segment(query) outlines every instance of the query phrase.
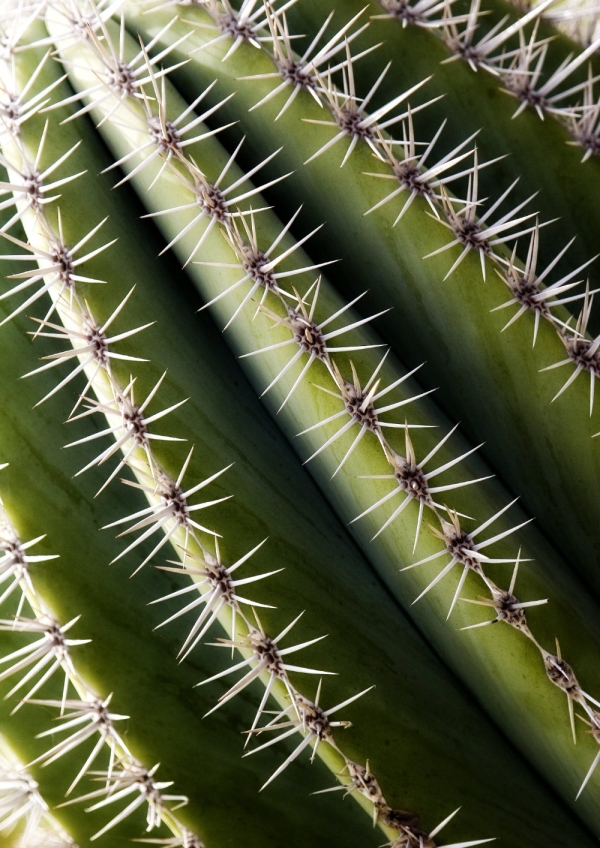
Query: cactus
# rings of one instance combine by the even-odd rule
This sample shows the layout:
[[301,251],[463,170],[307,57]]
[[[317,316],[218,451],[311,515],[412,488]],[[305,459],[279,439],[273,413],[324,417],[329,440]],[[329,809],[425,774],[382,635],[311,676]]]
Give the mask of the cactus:
[[567,16],[547,2],[527,11],[448,0],[292,2],[208,0],[43,0],[4,4],[0,82],[1,349],[0,590],[0,844],[17,848],[144,843],[186,848],[389,845],[393,848],[464,848],[494,841],[519,848],[593,844],[600,831],[600,657],[597,417],[593,391],[600,367],[593,301],[597,289],[598,43],[574,45],[553,26]]

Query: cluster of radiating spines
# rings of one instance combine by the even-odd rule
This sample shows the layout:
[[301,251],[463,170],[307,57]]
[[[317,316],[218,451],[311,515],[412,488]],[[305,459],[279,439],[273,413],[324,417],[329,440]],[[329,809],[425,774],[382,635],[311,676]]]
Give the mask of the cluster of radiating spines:
[[[406,118],[409,113],[390,116],[397,107],[404,102],[415,92],[428,82],[429,78],[421,81],[380,108],[370,113],[367,109],[392,64],[386,66],[364,98],[357,98],[354,79],[353,58],[350,51],[349,40],[345,38],[346,56],[346,65],[341,70],[343,84],[341,89],[335,84],[330,69],[321,79],[321,91],[331,111],[333,120],[304,119],[309,123],[336,128],[337,134],[332,139],[316,151],[304,164],[310,163],[343,139],[350,139],[350,144],[342,160],[340,168],[346,163],[358,143],[362,141],[367,143],[376,157],[382,159],[379,147],[384,141],[383,133]],[[413,113],[425,108],[440,98],[435,98],[413,109]],[[389,138],[388,145],[398,143]]]
[[[537,24],[527,41],[520,31],[520,49],[514,56],[501,56],[497,66],[504,90],[518,99],[520,103],[514,114],[514,118],[528,107],[533,108],[543,121],[545,113],[561,119],[571,132],[575,142],[584,147],[584,160],[595,152],[593,146],[581,131],[580,124],[587,116],[588,109],[585,102],[594,99],[594,85],[599,78],[591,76],[591,65],[588,80],[565,87],[571,77],[599,49],[600,41],[595,42],[579,55],[567,57],[549,77],[544,74],[544,65],[550,39],[537,40]],[[579,102],[584,98],[584,106]]]
[[471,4],[463,26],[452,21],[442,20],[440,36],[453,55],[445,62],[451,62],[462,58],[475,71],[482,67],[496,76],[498,72],[498,57],[493,55],[502,48],[502,58],[511,58],[519,51],[511,50],[507,51],[503,48],[508,42],[533,20],[538,19],[543,10],[551,4],[554,0],[547,0],[508,26],[508,15],[503,18],[481,37],[479,32],[482,13],[480,0],[471,0]]
[[[560,0],[544,11],[542,17],[556,27],[574,41],[587,48],[600,34],[598,26],[598,21],[600,14],[600,7],[595,0]],[[534,4],[531,0],[510,0],[521,14],[531,9]]]
[[[520,601],[513,593],[521,555],[506,559],[489,558],[482,550],[516,532],[523,524],[480,541],[472,541],[512,505],[506,506],[470,534],[461,530],[459,520],[463,516],[433,499],[441,493],[480,481],[476,480],[431,487],[428,480],[456,465],[472,451],[431,470],[424,468],[455,430],[448,433],[424,459],[418,462],[408,432],[411,425],[381,422],[379,416],[417,399],[412,397],[377,409],[375,402],[403,382],[410,374],[381,390],[378,376],[383,360],[366,383],[362,385],[351,362],[352,381],[346,380],[331,356],[333,349],[326,343],[336,334],[342,334],[369,321],[374,317],[356,320],[332,333],[323,332],[325,326],[343,314],[356,300],[319,322],[315,318],[320,282],[319,277],[304,295],[283,289],[282,278],[296,276],[323,267],[313,265],[280,272],[275,268],[312,235],[273,256],[296,216],[285,227],[269,247],[260,249],[253,213],[231,220],[217,221],[239,262],[226,264],[193,260],[200,264],[239,268],[241,278],[210,301],[215,303],[249,280],[253,284],[225,326],[230,325],[252,299],[258,302],[258,309],[271,318],[273,325],[286,326],[293,337],[261,350],[249,351],[248,356],[295,344],[298,350],[265,390],[269,390],[306,353],[308,358],[283,402],[284,406],[317,358],[325,365],[334,382],[334,387],[319,387],[340,400],[343,408],[332,416],[308,428],[305,433],[338,419],[342,426],[309,459],[322,452],[357,423],[358,431],[350,447],[334,472],[334,477],[358,446],[368,430],[376,436],[393,473],[384,476],[393,480],[394,489],[355,519],[359,519],[400,494],[401,502],[376,535],[384,531],[413,499],[419,504],[414,547],[417,543],[425,509],[434,516],[438,526],[434,531],[444,542],[446,548],[427,560],[449,553],[451,560],[416,600],[424,595],[458,564],[462,571],[448,616],[458,600],[468,574],[471,570],[482,579],[491,597],[476,602],[493,609],[496,617],[479,625],[503,621],[519,630],[536,644],[542,655],[549,678],[567,693],[570,715],[576,702],[584,708],[593,738],[600,742],[599,718],[590,705],[596,703],[576,685],[565,685],[563,672],[573,674],[571,669],[560,657],[549,653],[537,643],[527,624],[525,610],[529,607],[544,604],[545,600]],[[516,288],[516,277],[520,273],[529,278],[534,303],[544,299],[542,288],[538,299],[534,291],[566,251],[568,245],[546,271],[536,278],[535,271],[540,225],[537,221],[524,232],[532,235],[526,271],[519,271],[514,256],[500,264],[512,293]],[[483,571],[486,564],[513,563],[514,570],[508,591],[500,589]],[[205,558],[200,575],[213,613],[226,590],[218,587]],[[487,217],[480,219],[489,237],[489,255],[493,253],[495,238],[510,226],[508,219],[519,214],[523,203],[492,225],[487,225]],[[477,160],[473,168],[465,172],[469,177],[468,197],[464,204],[464,220],[472,220],[470,210],[477,205]],[[385,426],[405,429],[405,456],[395,451],[384,436]],[[210,615],[206,609],[201,612],[182,651],[186,651],[199,632],[204,633]],[[251,647],[253,631],[260,640],[261,629],[246,621],[249,635],[241,642],[232,638],[222,643],[229,647]],[[574,284],[570,282],[582,267],[553,285],[552,297],[564,293]],[[581,339],[585,330],[582,319],[571,334],[567,326],[559,324],[567,345],[568,338]],[[414,833],[402,832],[400,826],[397,845],[420,845]],[[277,314],[264,305],[268,292],[279,298],[283,314]],[[223,698],[229,699],[253,678],[253,667]],[[294,711],[293,703],[281,716],[291,713],[296,726],[285,725],[290,736],[301,723],[297,707]],[[192,174],[197,172],[197,165],[182,154],[176,161]],[[467,146],[471,138],[445,158],[437,176],[449,160],[462,156],[462,147]],[[599,761],[600,755],[594,761],[580,791],[584,788]],[[258,711],[252,732],[261,732],[257,725],[266,700]],[[441,185],[442,205],[452,203]],[[509,193],[510,188],[490,210],[490,216]],[[176,616],[195,608],[200,603],[195,600]],[[466,249],[482,250],[482,242],[476,241]],[[584,314],[589,314],[590,297],[586,292]],[[512,221],[517,225],[535,216],[527,215]],[[360,348],[365,345],[338,349],[338,353]],[[305,737],[292,756],[299,754],[306,741]],[[411,144],[410,135],[404,135],[404,144]],[[247,662],[241,662],[233,668],[241,670]],[[255,652],[254,662],[261,663]],[[410,110],[405,117],[410,121]]]
[[[465,60],[475,71],[482,67],[497,77],[501,89],[520,100],[514,118],[528,107],[535,110],[542,120],[547,113],[559,120],[569,129],[575,144],[584,148],[583,161],[600,152],[598,119],[599,101],[595,88],[598,78],[589,70],[588,80],[570,83],[579,69],[599,50],[600,40],[597,31],[580,37],[586,48],[576,55],[571,54],[549,74],[546,70],[548,50],[552,37],[538,37],[538,25],[542,17],[557,22],[568,18],[593,20],[594,31],[600,9],[587,9],[580,12],[557,10],[555,0],[547,0],[524,9],[524,14],[511,24],[506,16],[481,36],[480,28],[486,12],[481,9],[481,0],[472,0],[468,14],[454,15],[452,3],[447,0],[437,3],[432,0],[418,0],[417,4],[403,0],[376,0],[386,13],[377,18],[397,19],[405,26],[410,23],[426,27],[438,35],[452,54],[446,61]],[[525,32],[533,21],[533,26],[528,36]]]
[[[494,311],[503,310],[510,306],[516,306],[517,310],[504,327],[504,331],[526,313],[531,312],[534,316],[533,346],[535,345],[541,318],[548,320],[555,324],[565,338],[574,332],[568,323],[552,313],[552,309],[582,299],[582,294],[567,294],[583,281],[573,279],[598,257],[593,257],[582,265],[550,284],[546,282],[554,269],[568,250],[574,240],[573,238],[540,273],[537,270],[539,245],[539,225],[531,233],[525,265],[521,267],[516,264],[516,251],[513,251],[510,261],[502,271],[495,269],[508,288],[511,296],[509,300],[497,307]],[[584,310],[588,309],[591,294],[586,290],[584,294]]]
[[590,385],[590,417],[593,411],[595,392],[595,380],[600,377],[600,336],[590,339],[586,332],[591,312],[593,298],[587,287],[583,308],[577,320],[575,328],[566,327],[561,336],[565,348],[566,358],[549,366],[545,370],[549,370],[561,367],[565,365],[574,365],[575,367],[553,400],[560,396],[577,378],[582,373],[589,373]]
[[600,99],[594,96],[594,85],[595,79],[590,68],[588,72],[588,79],[587,84],[582,91],[582,105],[578,111],[574,111],[568,118],[570,132],[574,140],[567,143],[573,146],[581,146],[584,150],[582,162],[586,161],[593,155],[600,155]]
[[[257,102],[251,109],[257,109],[288,89],[289,94],[277,115],[276,120],[286,112],[301,91],[305,91],[312,95],[316,102],[321,105],[323,100],[321,78],[326,73],[330,75],[347,68],[351,62],[348,57],[348,45],[361,35],[369,25],[368,21],[351,31],[358,19],[362,17],[364,10],[357,14],[332,35],[327,33],[334,13],[330,13],[319,30],[306,49],[300,55],[295,52],[293,46],[293,36],[290,32],[285,11],[275,13],[271,4],[267,0],[263,0],[267,16],[267,22],[271,36],[269,53],[275,65],[275,71],[243,77],[239,79],[255,80],[262,79],[281,80],[271,91]],[[356,61],[372,52],[377,47],[373,46],[362,51],[353,57],[352,61]]]
[[186,236],[199,222],[206,218],[208,222],[194,248],[190,253],[184,266],[192,261],[216,225],[221,224],[231,234],[231,219],[247,216],[265,210],[261,209],[241,210],[239,205],[264,190],[286,178],[289,174],[284,175],[249,190],[240,190],[243,185],[271,161],[280,151],[275,151],[245,174],[226,187],[222,186],[223,181],[234,162],[242,146],[244,138],[233,152],[215,181],[211,183],[197,166],[190,161],[188,174],[175,171],[176,176],[190,192],[193,198],[191,203],[148,214],[144,217],[152,218],[181,212],[192,208],[195,213],[191,221],[177,233],[161,253],[165,252]]
[[[176,480],[170,477],[152,454],[151,439],[171,438],[149,433],[148,426],[181,404],[148,417],[144,411],[160,386],[162,378],[142,404],[136,404],[133,396],[134,378],[125,386],[120,385],[111,367],[111,358],[137,359],[114,352],[110,346],[144,329],[145,325],[110,338],[106,331],[126,304],[131,291],[107,320],[99,323],[77,292],[77,281],[96,281],[73,273],[76,263],[81,265],[109,244],[77,259],[74,254],[98,231],[99,225],[72,249],[65,244],[62,233],[54,233],[41,206],[31,207],[36,229],[41,231],[53,249],[37,248],[5,234],[24,251],[24,258],[35,259],[42,268],[25,273],[26,285],[42,284],[14,314],[49,292],[54,305],[35,333],[70,342],[71,346],[31,374],[77,358],[79,363],[46,398],[83,371],[89,380],[75,408],[83,404],[86,409],[72,419],[99,412],[107,418],[109,427],[78,444],[112,433],[116,441],[81,470],[106,462],[120,449],[123,455],[104,485],[111,481],[125,464],[135,471],[136,481],[123,481],[142,490],[151,502],[149,507],[108,526],[131,524],[121,535],[143,531],[116,559],[132,551],[138,544],[158,532],[159,542],[138,568],[144,566],[173,536],[182,542],[183,562],[174,570],[194,579],[181,593],[200,590],[200,595],[168,621],[200,606],[201,610],[182,649],[184,657],[203,637],[226,604],[233,614],[234,625],[228,645],[243,651],[251,647],[252,655],[240,665],[251,668],[227,696],[232,697],[263,672],[271,676],[249,734],[284,728],[283,739],[297,731],[304,739],[271,779],[275,777],[311,742],[314,756],[321,741],[336,747],[331,728],[349,724],[328,718],[365,693],[362,692],[327,710],[300,692],[289,681],[288,671],[327,674],[287,663],[283,657],[317,641],[280,649],[277,643],[287,634],[292,624],[273,640],[247,618],[241,604],[261,607],[260,603],[241,598],[236,587],[270,575],[239,579],[230,576],[259,546],[228,568],[221,561],[215,532],[193,520],[191,513],[221,502],[224,498],[192,505],[189,499],[223,472],[217,473],[185,491],[182,482],[191,457],[190,451]],[[106,779],[106,788],[87,794],[76,800],[94,801],[90,809],[99,809],[123,798],[130,800],[126,808],[95,836],[101,835],[148,801],[148,829],[175,819],[165,804],[184,800],[162,792],[169,785],[155,781],[153,771],[127,761],[122,768],[115,762],[101,777]],[[175,128],[180,121],[167,124],[164,94],[156,85],[157,75],[143,50],[158,105],[160,121],[153,112],[146,113],[150,139],[168,167],[173,159],[181,160],[183,146]],[[275,265],[286,256],[272,258],[265,254],[257,255],[248,244],[243,257],[250,274],[269,280],[273,290],[277,290]],[[291,706],[263,729],[258,725],[276,680],[285,686]],[[68,699],[66,690],[60,710],[71,709],[66,727],[78,727],[87,720],[89,710]],[[103,55],[101,48],[108,35],[90,36],[90,30],[103,31],[102,24],[86,29],[88,43],[93,44],[96,55]],[[44,757],[49,763],[73,746],[69,743],[55,745]],[[203,547],[198,532],[215,537],[216,557]],[[240,236],[225,214],[215,218],[234,239]],[[108,703],[95,699],[98,715],[94,720],[100,729]],[[98,753],[95,747],[71,789],[90,769]],[[151,100],[137,89],[126,96],[140,100],[147,111]],[[168,844],[201,845],[196,837],[185,835],[186,841],[167,840]],[[189,171],[196,186],[203,176],[190,160]],[[202,552],[201,558],[187,550],[192,540]],[[382,809],[391,821],[396,812],[383,803]],[[246,625],[247,635],[240,638],[237,620]],[[84,728],[75,733],[80,742],[89,737]],[[103,91],[91,90],[89,95],[104,100]],[[55,311],[62,324],[49,321]],[[27,627],[39,629],[41,625],[31,621]],[[214,209],[202,198],[203,208]],[[125,100],[123,91],[112,94]],[[17,294],[22,288],[14,288],[8,294]],[[12,176],[16,168],[7,161]],[[67,258],[59,263],[55,253]],[[90,389],[96,393],[96,398],[87,395]],[[162,142],[168,134],[170,146]],[[235,155],[222,173],[223,178]],[[26,158],[22,145],[18,150]]]
[[[166,821],[174,833],[180,834],[182,829],[172,811],[173,807],[187,803],[186,797],[164,792],[172,783],[155,781],[156,766],[149,770],[131,754],[116,725],[129,718],[110,710],[112,695],[102,698],[78,672],[73,657],[74,649],[90,640],[75,639],[68,635],[78,618],[63,624],[57,621],[43,599],[36,590],[30,574],[30,565],[53,560],[55,556],[31,554],[31,550],[44,536],[25,541],[20,539],[3,505],[0,500],[0,579],[3,590],[0,600],[10,617],[0,620],[0,630],[23,635],[23,645],[0,658],[0,680],[15,683],[5,697],[18,699],[14,713],[25,704],[37,704],[57,713],[52,727],[40,733],[37,738],[60,738],[24,768],[15,768],[0,776],[0,832],[9,832],[15,825],[24,824],[24,832],[19,845],[25,848],[49,844],[74,845],[57,829],[48,832],[48,844],[39,837],[40,826],[50,824],[48,809],[27,769],[34,765],[47,766],[76,750],[82,750],[82,763],[67,790],[67,796],[74,792],[86,775],[99,773],[93,769],[102,766],[103,787],[92,795],[99,800],[90,809],[99,809],[121,800],[126,794],[132,797],[127,807],[115,814],[91,839],[97,838],[111,829],[134,810],[147,805],[148,830]],[[59,699],[42,697],[51,682],[63,692]],[[87,800],[93,796],[85,795],[65,802],[69,804]],[[120,792],[125,780],[129,788],[127,793]]]
[[229,39],[234,40],[224,57],[224,61],[235,52],[242,43],[247,42],[260,49],[267,42],[272,41],[272,37],[268,33],[268,14],[276,17],[282,14],[297,2],[297,0],[288,0],[278,8],[275,2],[267,12],[262,0],[243,0],[239,8],[235,8],[229,0],[206,0],[202,4],[202,8],[209,12],[214,21],[213,25],[204,25],[208,30],[215,32],[214,36],[198,49],[202,50],[211,47]]
[[27,770],[16,758],[3,739],[0,739],[0,832],[6,837],[13,835],[15,848],[78,848],[73,841],[50,814],[48,805],[40,793],[38,784]]
[[452,23],[456,25],[467,22],[467,15],[463,14],[457,15],[453,13],[452,7],[457,0],[418,0],[412,4],[409,0],[379,0],[379,5],[385,10],[383,14],[373,15],[371,19],[378,20],[395,19],[401,22],[403,27],[410,25],[419,26],[428,29],[440,29],[443,21],[447,24]]

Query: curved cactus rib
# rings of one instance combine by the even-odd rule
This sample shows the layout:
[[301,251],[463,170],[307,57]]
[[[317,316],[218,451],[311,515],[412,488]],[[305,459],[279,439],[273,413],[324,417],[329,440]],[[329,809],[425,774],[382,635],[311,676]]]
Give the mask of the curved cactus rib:
[[[222,502],[224,498],[190,507],[186,504],[188,497],[211,482],[222,472],[219,472],[186,492],[181,491],[181,480],[189,462],[189,457],[176,481],[172,481],[151,459],[148,464],[152,473],[148,473],[128,458],[134,448],[139,447],[139,441],[133,438],[134,445],[125,455],[129,466],[134,470],[139,479],[148,478],[147,482],[129,483],[144,490],[151,501],[158,499],[157,503],[132,516],[113,522],[112,526],[137,518],[142,518],[125,532],[126,533],[147,527],[139,538],[125,549],[116,559],[128,553],[139,543],[176,517],[175,522],[137,569],[141,569],[181,527],[185,527],[184,551],[187,550],[192,540],[197,541],[196,529],[209,534],[213,532],[193,521],[188,515],[192,511]],[[299,694],[287,676],[287,668],[284,663],[278,670],[277,679],[285,682],[286,691],[292,696],[292,705],[298,713],[298,724],[294,726],[294,730],[300,730],[305,737],[297,753],[316,737],[317,743],[322,740],[341,754],[329,728],[340,724],[340,722],[329,723],[325,722],[319,731],[309,729],[307,735],[307,714],[314,709],[319,712],[316,705],[312,708],[310,700]],[[139,782],[137,775],[130,774],[130,770],[117,776],[114,788],[114,798],[124,797],[132,792]],[[216,618],[226,602],[231,606],[237,616],[248,626],[247,618],[240,608],[238,597],[224,594],[200,635],[204,636],[204,632]],[[383,825],[389,827],[388,821],[393,812],[381,797],[380,805],[377,810],[377,818],[381,818]],[[144,432],[143,450],[150,457],[148,442],[150,436],[145,434],[145,423],[136,415],[136,427]],[[119,814],[110,824],[111,827],[139,806],[137,798],[126,809],[123,814]],[[123,398],[127,396],[129,387],[115,394],[116,407],[122,407]],[[157,149],[165,154],[167,165],[172,152],[157,139]],[[117,446],[132,440],[131,434],[126,430],[124,435],[117,438]],[[260,656],[255,649],[255,658],[250,660],[258,663],[259,672],[251,671],[252,676],[258,676],[263,670],[260,666]],[[93,805],[90,810],[98,809],[113,800],[108,795],[107,799]],[[91,800],[101,795],[100,791],[90,793],[77,800]],[[289,757],[281,768],[276,771],[274,777],[278,774],[292,761],[293,757]],[[194,141],[209,137],[214,133],[203,134]],[[97,412],[102,404],[96,403],[92,410]],[[102,454],[95,462],[102,462],[106,454]],[[343,757],[347,767],[353,761]],[[110,828],[106,827],[96,835],[100,836]],[[118,434],[121,427],[109,428]],[[342,705],[352,702],[358,696],[354,696]],[[298,667],[292,666],[289,670],[300,671]],[[149,822],[150,827],[157,821],[153,818]],[[162,163],[159,172],[159,177],[164,168]],[[154,396],[157,386],[151,393],[150,397]],[[143,413],[144,403],[138,410]],[[202,551],[205,557],[209,556],[208,552]],[[271,264],[275,265],[280,260],[274,260]],[[255,728],[255,732],[261,732],[261,728]],[[150,152],[149,159],[153,158],[154,154]],[[60,302],[61,291],[56,302]],[[302,718],[302,707],[306,713]],[[165,122],[160,121],[164,129]],[[104,435],[106,431],[102,431],[99,435]],[[125,787],[121,788],[121,783],[125,783]],[[343,721],[341,726],[348,726]],[[275,643],[272,648],[277,651]],[[81,321],[79,314],[76,320]],[[198,122],[194,118],[193,125]],[[137,165],[133,171],[139,170]],[[153,416],[154,421],[159,416]]]
[[[68,736],[52,746],[29,764],[27,769],[39,763],[47,765],[74,751],[93,738],[94,744],[66,791],[68,796],[92,769],[104,749],[109,750],[109,766],[104,775],[105,786],[91,794],[104,799],[99,806],[121,799],[122,793],[118,792],[124,775],[135,775],[129,786],[129,794],[137,793],[135,801],[92,836],[91,841],[110,830],[131,811],[148,803],[148,830],[164,822],[179,837],[185,830],[172,813],[173,802],[187,804],[187,797],[161,792],[172,784],[153,781],[156,766],[148,771],[131,753],[114,723],[129,717],[113,713],[108,709],[112,696],[103,699],[78,672],[72,657],[72,647],[86,644],[89,640],[73,639],[65,636],[78,619],[60,625],[33,585],[29,571],[30,563],[54,559],[51,555],[32,556],[27,550],[43,537],[25,542],[21,541],[0,499],[0,549],[4,551],[2,566],[4,575],[14,575],[15,579],[10,588],[21,590],[21,596],[14,619],[0,621],[0,629],[41,637],[0,658],[0,664],[13,663],[0,674],[1,680],[23,672],[23,676],[5,697],[10,697],[20,691],[21,699],[13,711],[13,715],[25,702],[59,710],[59,732],[71,731]],[[18,805],[5,821],[0,821],[0,828],[9,828],[13,822],[26,815],[28,820],[22,844],[29,848],[40,820],[48,810],[38,793],[36,784],[24,772],[21,778],[28,800],[25,806]],[[60,671],[64,674],[61,700],[39,698],[45,684]],[[55,735],[54,727],[38,736]],[[1,600],[7,600],[10,595],[6,592]],[[11,791],[21,794],[14,786]],[[73,799],[70,804],[83,799]]]

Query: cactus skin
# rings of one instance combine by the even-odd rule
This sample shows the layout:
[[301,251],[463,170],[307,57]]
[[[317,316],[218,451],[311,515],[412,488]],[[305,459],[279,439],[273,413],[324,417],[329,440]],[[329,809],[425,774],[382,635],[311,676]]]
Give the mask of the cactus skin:
[[[313,647],[309,667],[340,670],[340,680],[325,678],[324,691],[335,693],[337,703],[376,682],[377,690],[352,706],[353,730],[339,743],[348,756],[370,764],[390,803],[420,814],[428,831],[449,813],[456,792],[468,796],[467,811],[444,832],[453,843],[497,835],[511,845],[591,844],[597,821],[594,778],[583,796],[586,826],[572,817],[569,785],[560,802],[502,740],[425,646],[301,470],[262,410],[220,341],[207,326],[200,337],[190,313],[199,303],[179,272],[164,258],[158,271],[153,260],[157,238],[149,225],[144,235],[130,234],[133,197],[112,201],[111,179],[95,177],[106,156],[85,128],[84,168],[89,166],[92,204],[84,203],[83,182],[62,187],[60,204],[66,240],[72,244],[109,212],[111,219],[101,244],[120,233],[120,244],[89,262],[90,274],[110,281],[106,289],[90,285],[85,292],[94,314],[109,315],[137,279],[135,326],[157,319],[170,330],[141,336],[123,350],[153,362],[135,384],[143,398],[168,366],[157,411],[190,394],[191,402],[173,413],[167,433],[190,438],[198,445],[188,474],[197,482],[235,460],[237,466],[209,490],[213,499],[235,492],[235,502],[219,505],[213,520],[232,562],[269,534],[270,538],[257,573],[287,565],[283,575],[271,578],[261,600],[281,607],[281,613],[259,613],[274,633],[305,607],[303,640],[331,629],[329,640]],[[61,621],[82,613],[81,636],[94,636],[87,660],[76,658],[81,674],[106,693],[113,688],[132,717],[128,740],[148,766],[160,760],[162,773],[191,797],[190,811],[183,821],[212,845],[231,844],[232,835],[245,829],[245,841],[254,845],[305,844],[307,839],[334,845],[378,844],[382,836],[369,834],[367,818],[356,808],[349,813],[330,804],[316,819],[316,799],[304,799],[305,766],[296,761],[257,800],[254,791],[281,762],[283,754],[269,758],[271,769],[249,786],[259,757],[238,762],[230,720],[247,729],[254,714],[245,690],[233,703],[234,711],[199,720],[214,701],[190,686],[224,666],[211,665],[208,648],[199,649],[177,667],[174,658],[186,634],[185,626],[149,633],[165,617],[153,606],[147,614],[139,600],[154,600],[180,586],[166,573],[146,567],[134,581],[117,581],[107,563],[124,550],[123,542],[95,541],[96,528],[144,507],[143,501],[116,485],[93,499],[106,474],[68,479],[87,459],[67,461],[57,448],[66,440],[60,423],[73,403],[55,398],[31,413],[32,402],[57,385],[51,371],[29,380],[38,389],[14,393],[14,378],[35,368],[32,352],[8,325],[5,358],[16,366],[6,369],[6,451],[16,441],[2,492],[8,512],[24,540],[45,531],[37,525],[44,517],[57,536],[44,542],[47,552],[61,550],[63,566],[31,569]],[[597,655],[593,601],[566,576],[555,581],[553,604],[531,613],[538,637],[549,649],[556,627],[584,686],[593,696]],[[565,700],[539,673],[539,657],[532,651],[523,668],[536,668],[534,683],[526,679],[518,708],[546,711],[552,701],[549,722],[568,734]],[[39,755],[41,742],[31,740],[44,722],[32,705],[25,705],[6,725],[9,740],[25,762]],[[85,816],[78,805],[55,811],[80,845],[107,823],[99,814]],[[502,668],[530,648],[508,629],[488,646]],[[408,813],[403,826],[380,817],[386,835],[395,846],[417,845],[419,827]],[[50,767],[35,772],[52,805],[65,790]],[[185,455],[168,443],[155,453],[170,474],[176,473]],[[124,830],[102,838],[116,841],[141,831],[141,822],[131,817]],[[581,768],[594,756],[594,742],[580,734]],[[318,750],[334,773],[344,764],[335,750]],[[197,769],[203,746],[211,748],[211,769]],[[350,496],[361,488],[350,471],[343,483]],[[54,122],[51,138],[58,146],[69,137]],[[43,120],[31,121],[31,145],[40,137]],[[65,781],[75,766],[67,756],[59,761]],[[209,245],[215,262],[224,254],[213,239]],[[331,488],[329,495],[338,511],[344,498]],[[22,463],[28,454],[40,458],[24,473]],[[125,621],[132,643],[113,624]],[[73,567],[78,560],[89,562],[84,575]],[[206,723],[217,720],[222,732],[217,736]],[[376,460],[377,452],[371,445],[364,461]],[[414,535],[414,515],[402,532]],[[41,318],[49,307],[40,301],[35,306]],[[50,162],[64,150],[46,150]],[[477,583],[469,581],[466,588],[476,596]],[[117,371],[127,383],[128,365]],[[144,559],[136,547],[134,568]],[[517,648],[501,648],[503,636]],[[322,401],[322,415],[335,408]],[[17,638],[8,634],[6,653]],[[70,441],[91,432],[82,428]],[[119,694],[125,680],[130,695]],[[315,835],[306,833],[308,816]],[[43,696],[60,698],[59,690]]]

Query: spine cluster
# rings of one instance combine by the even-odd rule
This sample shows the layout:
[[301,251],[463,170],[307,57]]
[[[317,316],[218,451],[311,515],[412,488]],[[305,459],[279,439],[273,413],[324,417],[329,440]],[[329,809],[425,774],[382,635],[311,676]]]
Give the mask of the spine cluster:
[[[20,696],[13,713],[26,704],[37,704],[58,712],[59,725],[41,733],[42,738],[57,733],[66,735],[25,768],[18,766],[9,768],[2,788],[7,791],[0,828],[9,832],[20,819],[26,824],[19,845],[28,848],[47,843],[39,839],[56,840],[57,847],[73,846],[71,840],[54,824],[54,833],[39,833],[41,823],[52,825],[48,809],[27,769],[36,764],[47,765],[92,740],[93,746],[66,793],[70,795],[90,771],[108,756],[108,767],[100,773],[104,787],[67,801],[66,804],[91,801],[90,810],[97,810],[127,797],[128,806],[112,818],[93,838],[98,838],[115,826],[123,817],[146,804],[148,830],[166,822],[177,838],[176,844],[188,848],[201,848],[202,843],[179,823],[171,807],[188,803],[186,797],[165,792],[172,784],[153,778],[158,766],[149,769],[132,755],[115,724],[128,718],[109,709],[112,696],[102,698],[78,672],[72,655],[73,649],[90,641],[70,638],[67,634],[79,619],[61,624],[54,616],[47,604],[35,589],[29,570],[31,563],[52,560],[54,556],[31,554],[30,549],[44,537],[23,542],[19,537],[3,505],[0,500],[0,540],[2,583],[8,584],[0,599],[4,604],[14,595],[18,597],[15,618],[0,620],[0,629],[24,635],[24,645],[1,658],[0,680],[17,677],[17,681],[6,697]],[[62,698],[58,700],[36,697],[52,678],[63,675]]]
[[[481,37],[479,31],[486,14],[479,0],[472,0],[467,14],[455,14],[452,1],[440,3],[410,3],[403,0],[375,0],[385,11],[381,18],[396,19],[404,26],[410,24],[427,28],[441,40],[452,55],[447,61],[464,59],[475,72],[481,67],[497,77],[502,89],[521,101],[515,116],[528,107],[535,109],[543,121],[545,115],[559,119],[570,131],[576,143],[584,148],[584,160],[598,153],[598,106],[594,91],[595,79],[591,69],[586,81],[562,87],[598,50],[598,36],[594,12],[582,5],[575,11],[575,2],[558,4],[551,0],[535,3],[514,3],[522,14],[512,24],[506,15]],[[539,23],[543,19],[557,25],[585,47],[582,52],[568,57],[559,67],[546,77],[545,72],[552,37],[539,35]],[[519,47],[507,46],[516,35],[519,42]],[[534,23],[528,38],[524,33],[529,23]],[[584,101],[573,100],[578,94]],[[568,26],[560,26],[564,20]]]

